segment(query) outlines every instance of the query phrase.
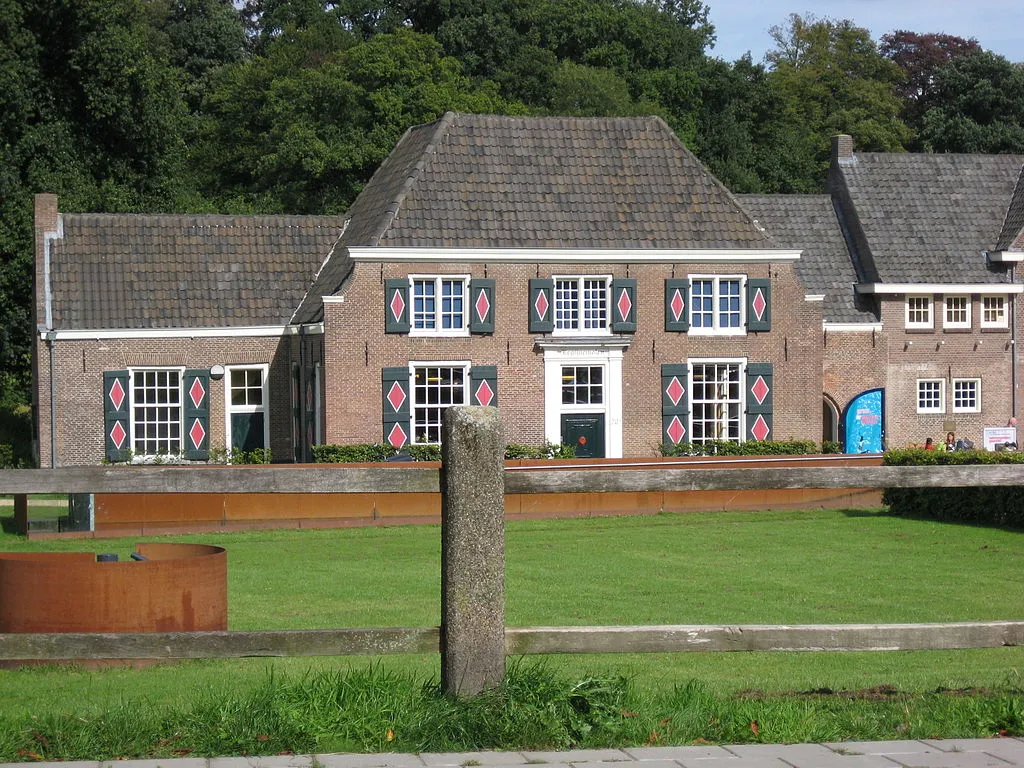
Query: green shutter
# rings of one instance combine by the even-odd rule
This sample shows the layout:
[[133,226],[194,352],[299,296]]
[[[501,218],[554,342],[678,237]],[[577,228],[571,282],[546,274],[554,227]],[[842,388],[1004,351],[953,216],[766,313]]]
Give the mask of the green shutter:
[[684,364],[661,364],[662,394],[662,442],[668,445],[673,445],[689,441],[688,428],[689,413],[688,366]]
[[130,405],[129,374],[128,370],[104,372],[103,390],[105,422],[105,455],[108,462],[122,462],[127,460],[130,445],[129,424]]
[[747,294],[747,330],[753,332],[771,331],[771,280],[750,278],[747,282],[746,290]]
[[478,278],[470,281],[469,302],[469,310],[470,316],[469,329],[471,334],[493,334],[495,329],[495,280],[488,278]]
[[311,458],[313,454],[313,446],[315,442],[316,404],[315,386],[316,388],[315,369],[312,365],[304,368],[305,381],[304,402],[305,424],[305,433],[304,440],[306,456]]
[[182,442],[186,459],[196,461],[208,460],[209,456],[209,389],[210,379],[208,370],[186,370],[183,377],[184,417]]
[[470,405],[498,406],[497,366],[472,366],[470,373]]
[[635,278],[617,278],[612,280],[611,312],[612,316],[611,330],[616,333],[634,333],[637,329],[637,283]]
[[748,363],[746,370],[746,409],[747,413],[746,440],[766,440],[774,438],[773,419],[773,365],[769,363]]
[[390,367],[382,369],[383,429],[383,441],[398,449],[411,442],[410,412],[410,402],[411,398],[409,369],[405,367]]
[[686,278],[679,279],[671,278],[665,280],[665,331],[670,332],[687,332],[690,326],[689,322],[690,298],[690,281]]
[[537,278],[529,280],[529,333],[551,333],[554,329],[553,313],[554,309],[554,280],[549,278]]
[[410,313],[409,302],[409,279],[403,278],[399,279],[386,279],[385,284],[385,333],[408,333],[410,329],[409,317]]

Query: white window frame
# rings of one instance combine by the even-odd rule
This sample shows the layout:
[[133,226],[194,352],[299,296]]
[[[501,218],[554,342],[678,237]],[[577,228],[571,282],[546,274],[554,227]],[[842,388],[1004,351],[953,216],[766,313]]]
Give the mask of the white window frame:
[[[687,360],[689,393],[689,437],[691,442],[703,444],[710,441],[721,440],[742,443],[746,438],[746,424],[747,358],[692,358]],[[738,433],[735,439],[728,437],[703,437],[698,440],[695,433],[694,424],[698,403],[715,403],[720,401],[714,400],[697,400],[696,395],[696,386],[694,382],[694,371],[696,366],[723,365],[738,367],[738,398],[736,402],[738,410]],[[727,397],[723,402],[728,404],[735,402]],[[729,416],[719,422],[728,425]],[[704,419],[704,423],[713,423],[707,419]]]
[[[224,385],[224,413],[225,435],[225,449],[230,452],[233,448],[232,439],[231,418],[233,414],[246,413],[263,413],[263,440],[264,450],[269,449],[270,423],[269,400],[269,364],[263,364],[241,364],[225,366]],[[254,370],[261,372],[261,397],[262,403],[258,405],[232,405],[232,373],[236,371],[249,371]],[[300,409],[304,405],[300,399]]]
[[[469,292],[470,274],[410,274],[409,279],[409,336],[438,337],[469,337],[470,303]],[[443,281],[456,281],[462,283],[462,322],[460,326],[451,328],[443,328],[443,313],[441,308],[443,300]],[[433,314],[434,328],[417,328],[416,293],[416,281],[434,282],[434,296],[435,308]]]
[[[945,401],[945,379],[941,378],[923,378],[916,381],[915,396],[916,412],[920,414],[926,414],[930,413],[939,414],[946,412]],[[937,399],[939,405],[932,407],[922,407],[922,396],[925,386],[937,385],[938,389],[937,398],[928,398],[931,399]]]
[[[1008,316],[1008,302],[1006,294],[985,294],[981,296],[981,319],[980,328],[992,328],[1005,329],[1009,327]],[[987,317],[993,311],[998,313],[999,319],[993,321]],[[986,306],[990,301],[999,303],[998,308]]]
[[[129,399],[129,446],[132,452],[132,462],[149,463],[160,457],[176,458],[183,456],[185,449],[185,408],[184,375],[186,368],[182,366],[143,366],[128,369],[129,377],[128,395]],[[169,448],[162,453],[159,447],[155,453],[140,451],[136,446],[137,430],[136,407],[171,407],[158,404],[138,404],[136,394],[136,376],[151,373],[176,373],[178,377],[178,426],[177,447]]]
[[[954,295],[946,295],[943,299],[943,328],[948,329],[971,329],[972,316],[972,303],[970,294],[956,294]],[[950,318],[951,311],[959,313],[963,312],[966,319],[954,320]],[[950,302],[955,301],[964,301],[964,306],[960,307],[951,307]]]
[[[610,458],[623,458],[623,400],[622,377],[623,347],[603,347],[596,345],[565,348],[544,348],[545,392],[545,439],[552,444],[561,444],[561,417],[563,413],[603,413],[605,417],[605,457]],[[578,405],[562,405],[562,372],[564,366],[590,367],[599,366],[604,367],[604,391],[602,404]]]
[[[696,274],[688,276],[690,281],[689,334],[694,335],[720,335],[737,336],[746,335],[747,275]],[[723,327],[721,321],[724,314],[720,305],[722,299],[721,288],[723,282],[737,282],[739,290],[738,295],[738,325],[734,327],[728,326]],[[695,283],[706,281],[712,283],[711,307],[712,323],[711,327],[696,325],[696,315],[705,313],[697,311],[698,298],[696,298]]]
[[[908,329],[934,329],[934,297],[929,294],[913,294],[906,296],[905,303],[905,327]],[[913,313],[922,313],[926,314],[926,319],[912,319]],[[922,301],[924,306],[914,306]]]
[[[982,380],[978,377],[966,377],[962,378],[953,378],[951,383],[952,395],[952,411],[955,413],[979,413],[982,409]],[[958,385],[971,385],[973,388],[972,398],[974,402],[973,406],[957,406],[957,389]]]
[[[417,408],[420,407],[443,410],[453,405],[466,405],[470,404],[471,376],[471,361],[410,361],[408,368],[409,373],[410,421],[410,443],[418,445],[440,445],[441,440],[440,415],[439,413],[437,423],[417,421]],[[420,405],[417,401],[416,370],[423,368],[441,368],[462,369],[463,373],[462,402],[453,402],[442,405],[426,403]],[[437,440],[418,440],[416,436],[420,426],[428,430],[437,427]]]
[[[553,275],[552,305],[551,309],[554,325],[553,336],[611,336],[612,302],[612,277],[608,275],[588,275]],[[587,281],[603,283],[603,325],[582,328],[585,319],[584,294],[592,288],[584,287]],[[559,305],[564,300],[560,295],[559,282],[575,282],[577,295],[574,316],[577,328],[561,326],[560,313],[566,311]]]

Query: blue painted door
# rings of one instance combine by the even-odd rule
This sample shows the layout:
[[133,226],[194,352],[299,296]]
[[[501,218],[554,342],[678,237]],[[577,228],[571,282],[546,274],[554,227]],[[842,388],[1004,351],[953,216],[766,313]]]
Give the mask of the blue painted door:
[[843,421],[845,440],[844,452],[849,454],[872,453],[879,453],[883,451],[884,441],[884,389],[876,388],[861,393],[851,400],[844,411]]

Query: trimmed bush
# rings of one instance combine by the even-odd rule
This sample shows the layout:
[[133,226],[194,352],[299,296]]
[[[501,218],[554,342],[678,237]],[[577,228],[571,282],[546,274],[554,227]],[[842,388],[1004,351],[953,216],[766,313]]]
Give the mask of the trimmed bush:
[[665,457],[684,456],[713,456],[794,455],[812,454],[817,452],[817,445],[813,441],[803,440],[789,440],[787,441],[750,441],[739,443],[728,441],[711,441],[700,444],[695,443],[663,444],[659,447],[660,454]]
[[[945,521],[1007,526],[1017,528],[1024,528],[1024,485],[1020,486],[932,488],[889,488],[884,491],[883,500],[893,514],[910,517],[923,517]],[[975,450],[946,452],[942,451],[927,451],[918,447],[885,452],[883,459],[885,464],[892,466],[929,466],[983,464],[1024,464],[1024,453]]]
[[[441,461],[441,448],[437,445],[409,445],[400,450],[386,444],[365,444],[349,445],[327,444],[312,447],[316,463],[360,463],[383,462],[401,453],[407,454],[414,461]],[[574,446],[546,443],[539,447],[533,447],[520,444],[509,444],[506,448],[505,459],[527,459],[574,458]]]

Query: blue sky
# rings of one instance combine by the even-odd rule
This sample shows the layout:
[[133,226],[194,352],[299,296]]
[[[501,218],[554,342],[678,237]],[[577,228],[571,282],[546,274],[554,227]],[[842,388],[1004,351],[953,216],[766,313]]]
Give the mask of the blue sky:
[[710,9],[710,19],[716,28],[718,41],[710,55],[732,62],[749,50],[755,62],[761,62],[765,53],[774,46],[767,29],[775,25],[784,25],[790,13],[812,14],[819,18],[850,19],[857,25],[868,29],[876,41],[885,33],[898,29],[906,29],[918,33],[941,32],[967,38],[975,37],[983,48],[1002,55],[1012,61],[1024,62],[1024,0],[880,0],[821,0],[799,4],[799,0],[704,0]]

